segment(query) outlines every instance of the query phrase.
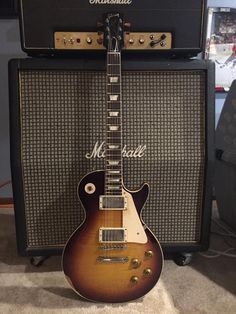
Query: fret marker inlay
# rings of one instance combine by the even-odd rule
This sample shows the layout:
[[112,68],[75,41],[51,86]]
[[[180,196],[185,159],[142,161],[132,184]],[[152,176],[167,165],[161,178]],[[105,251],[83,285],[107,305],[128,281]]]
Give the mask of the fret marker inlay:
[[117,101],[118,100],[118,96],[120,95],[109,95],[110,101]]
[[108,145],[109,149],[118,149],[119,147],[119,145]]
[[117,111],[110,111],[109,114],[109,116],[118,116],[119,114],[119,112]]
[[115,165],[119,165],[119,161],[113,160],[108,160],[109,165],[113,165],[111,166]]
[[114,126],[109,126],[109,130],[111,131],[115,131],[119,130],[119,126],[116,126],[112,125]]
[[116,77],[110,77],[110,83],[118,83],[118,79],[120,78]]

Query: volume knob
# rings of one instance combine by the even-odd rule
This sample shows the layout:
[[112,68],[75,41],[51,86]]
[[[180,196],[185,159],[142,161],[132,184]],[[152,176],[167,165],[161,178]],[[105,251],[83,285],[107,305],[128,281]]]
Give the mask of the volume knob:
[[141,263],[137,258],[133,258],[131,261],[132,267],[134,268],[138,268],[141,264]]

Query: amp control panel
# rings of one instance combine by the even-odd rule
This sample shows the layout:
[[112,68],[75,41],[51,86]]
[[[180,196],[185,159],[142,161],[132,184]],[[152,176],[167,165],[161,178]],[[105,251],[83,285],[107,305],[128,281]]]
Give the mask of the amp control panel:
[[[105,50],[103,43],[103,32],[54,32],[54,48],[60,50]],[[124,32],[124,50],[167,50],[172,48],[172,34],[168,32],[155,32],[151,33],[147,32]]]

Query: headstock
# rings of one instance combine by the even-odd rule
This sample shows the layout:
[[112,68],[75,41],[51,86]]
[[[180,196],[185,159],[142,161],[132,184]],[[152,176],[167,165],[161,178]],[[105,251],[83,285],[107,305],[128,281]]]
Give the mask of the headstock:
[[119,13],[110,13],[106,15],[104,25],[104,45],[107,49],[108,51],[112,52],[117,52],[121,51],[122,48],[124,43],[123,34],[123,21]]

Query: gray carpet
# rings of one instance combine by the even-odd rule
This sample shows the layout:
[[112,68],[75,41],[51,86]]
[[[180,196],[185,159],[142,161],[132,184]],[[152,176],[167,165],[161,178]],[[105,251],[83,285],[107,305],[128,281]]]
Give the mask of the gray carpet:
[[[17,313],[41,314],[48,313],[57,313],[61,314],[68,313],[128,313],[132,314],[141,313],[155,314],[189,313],[236,314],[236,259],[221,256],[213,259],[208,259],[196,253],[190,266],[182,267],[177,266],[172,260],[167,260],[160,280],[154,289],[142,299],[126,304],[107,304],[109,305],[91,303],[81,300],[68,286],[60,269],[60,257],[52,257],[45,261],[41,267],[37,268],[30,264],[29,259],[17,256],[16,249],[13,211],[0,209],[0,310],[0,314]],[[220,250],[225,250],[231,245],[236,246],[236,240],[226,239],[217,235],[211,235],[211,247]],[[215,225],[213,230],[218,230]]]

